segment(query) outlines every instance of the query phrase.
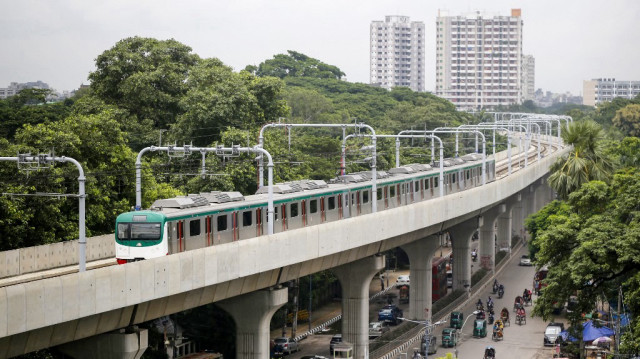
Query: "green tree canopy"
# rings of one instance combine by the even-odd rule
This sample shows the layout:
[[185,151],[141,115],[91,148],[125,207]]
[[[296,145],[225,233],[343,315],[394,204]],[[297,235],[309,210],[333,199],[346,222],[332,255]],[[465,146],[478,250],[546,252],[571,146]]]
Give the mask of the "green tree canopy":
[[326,64],[317,59],[308,56],[288,49],[288,54],[279,54],[274,56],[273,59],[267,60],[260,64],[257,68],[254,66],[248,66],[246,70],[252,72],[259,76],[270,76],[284,78],[289,76],[294,77],[308,77],[326,79],[341,79],[345,74],[336,66]]
[[630,136],[639,137],[640,135],[640,104],[628,104],[628,105],[616,111],[615,116],[612,121],[615,126],[621,130],[626,135]]
[[91,88],[94,93],[108,104],[114,104],[127,110],[139,120],[151,119],[156,127],[165,128],[171,123],[180,112],[179,102],[181,98],[187,91],[186,81],[190,70],[199,61],[199,57],[191,52],[191,48],[175,40],[159,40],[151,38],[131,37],[117,42],[115,46],[99,55],[96,60],[96,71],[90,73]]
[[[634,319],[640,314],[640,288],[637,284],[640,279],[640,198],[640,172],[636,169],[629,169],[614,176],[611,185],[598,181],[588,182],[568,196],[568,201],[564,204],[552,203],[528,221],[528,228],[538,234],[532,239],[532,245],[538,249],[535,259],[538,266],[548,265],[549,271],[546,281],[547,286],[536,303],[533,313],[547,319],[552,317],[553,303],[565,303],[571,295],[578,295],[579,301],[578,310],[569,316],[575,326],[583,320],[580,314],[594,311],[599,300],[604,301],[617,297],[617,289],[621,286],[625,295],[625,303],[631,311]],[[636,330],[626,340],[632,340],[637,349],[639,334]]]

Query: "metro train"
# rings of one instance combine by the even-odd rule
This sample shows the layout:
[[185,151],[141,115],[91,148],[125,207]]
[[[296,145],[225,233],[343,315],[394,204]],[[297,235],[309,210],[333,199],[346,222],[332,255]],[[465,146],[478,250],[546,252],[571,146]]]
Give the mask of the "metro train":
[[[253,195],[244,196],[238,192],[211,192],[158,200],[147,210],[123,213],[117,217],[115,234],[116,258],[119,264],[162,256],[264,235],[267,231],[267,186],[261,188]],[[372,192],[371,172],[360,172],[339,176],[328,183],[321,180],[304,180],[273,185],[274,201],[274,233],[280,232],[372,213]],[[444,174],[443,183],[439,183],[439,169],[423,164],[412,164],[377,172],[377,210],[380,211],[431,199],[440,195],[440,185],[444,186],[443,191],[444,195],[458,192],[482,185],[482,155],[469,154],[458,158],[443,160]],[[495,160],[487,158],[486,163],[486,182],[495,181]]]

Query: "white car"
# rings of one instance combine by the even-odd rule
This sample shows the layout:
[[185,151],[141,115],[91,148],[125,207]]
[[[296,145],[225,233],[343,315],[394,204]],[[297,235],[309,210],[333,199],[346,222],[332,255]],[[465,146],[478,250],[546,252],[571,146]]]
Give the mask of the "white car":
[[530,259],[528,255],[522,255],[522,256],[519,263],[520,266],[532,266],[532,264]]
[[410,283],[410,276],[408,275],[400,275],[397,279],[396,284],[397,286],[402,285],[409,285]]
[[379,337],[381,335],[389,330],[389,327],[385,326],[382,322],[371,322],[369,325],[369,337],[370,339]]

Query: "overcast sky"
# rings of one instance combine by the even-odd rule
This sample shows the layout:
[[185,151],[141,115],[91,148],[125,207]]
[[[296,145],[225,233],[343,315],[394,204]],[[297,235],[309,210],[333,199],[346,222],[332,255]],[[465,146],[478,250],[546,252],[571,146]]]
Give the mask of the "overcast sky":
[[435,20],[439,9],[448,10],[451,16],[478,10],[508,16],[511,8],[521,8],[524,23],[523,46],[524,53],[534,55],[536,62],[535,87],[548,91],[581,94],[583,80],[601,77],[614,77],[619,80],[640,80],[640,0],[482,0],[324,0],[320,1],[290,0],[0,0],[0,87],[6,87],[11,82],[44,81],[57,90],[73,90],[86,81],[88,73],[94,70],[95,58],[122,38],[138,36],[166,39],[173,38],[189,46],[202,58],[217,57],[238,72],[250,63],[256,65],[278,53],[294,50],[339,67],[351,82],[369,82],[369,25],[372,20],[384,20],[385,15],[409,15],[412,21],[424,21],[426,28],[426,89],[432,91],[435,86]]

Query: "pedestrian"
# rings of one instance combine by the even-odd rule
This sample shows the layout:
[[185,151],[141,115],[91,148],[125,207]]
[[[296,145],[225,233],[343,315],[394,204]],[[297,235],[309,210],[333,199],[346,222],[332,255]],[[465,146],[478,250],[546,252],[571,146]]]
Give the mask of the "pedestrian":
[[384,279],[381,277],[380,276],[381,291],[384,291],[385,288],[384,283]]

